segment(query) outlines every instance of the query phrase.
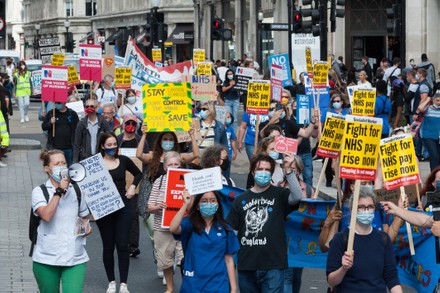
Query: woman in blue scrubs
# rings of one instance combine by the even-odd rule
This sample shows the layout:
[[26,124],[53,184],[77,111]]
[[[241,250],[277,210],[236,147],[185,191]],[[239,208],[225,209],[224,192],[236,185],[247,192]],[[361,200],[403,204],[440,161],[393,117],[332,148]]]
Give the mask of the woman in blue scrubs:
[[[224,220],[222,205],[220,201],[220,196],[215,192],[207,192],[203,194],[198,194],[193,197],[185,190],[183,194],[184,200],[184,204],[173,219],[170,226],[170,231],[176,235],[180,235],[185,257],[182,265],[184,274],[181,287],[180,292],[237,292],[237,284],[234,266],[233,256],[239,249],[239,245],[238,240],[232,228],[228,226]],[[188,208],[188,217],[183,218]]]

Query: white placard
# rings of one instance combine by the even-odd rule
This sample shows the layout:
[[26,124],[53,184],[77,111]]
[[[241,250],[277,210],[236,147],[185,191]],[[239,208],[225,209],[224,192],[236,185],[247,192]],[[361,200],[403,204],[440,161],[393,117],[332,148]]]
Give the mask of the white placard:
[[88,206],[95,220],[99,219],[120,209],[125,206],[121,197],[114,183],[110,174],[103,161],[102,155],[99,153],[80,162],[84,167],[86,171],[86,176],[82,181],[78,182],[79,187],[84,195]]
[[119,148],[120,152],[120,154],[128,157],[136,157],[136,150],[138,149],[134,148]]
[[66,103],[66,107],[76,112],[78,116],[79,120],[85,117],[84,106],[82,101],[78,101],[74,102]]
[[[216,114],[216,119],[224,124],[226,119],[226,114],[227,110],[225,106],[215,106]],[[236,118],[234,117],[234,119],[238,119]]]
[[223,188],[221,171],[220,167],[213,167],[190,173],[184,174],[185,187],[188,191],[190,195],[193,195],[205,193],[205,192],[219,190]]

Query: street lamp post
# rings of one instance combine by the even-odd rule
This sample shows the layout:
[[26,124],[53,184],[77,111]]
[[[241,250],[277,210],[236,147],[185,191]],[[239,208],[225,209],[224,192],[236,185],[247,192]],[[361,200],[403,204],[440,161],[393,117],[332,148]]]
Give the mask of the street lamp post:
[[66,30],[65,43],[65,51],[66,53],[70,53],[71,52],[69,36],[70,21],[66,18],[66,20],[64,20],[64,26]]
[[35,50],[34,57],[35,59],[39,59],[39,32],[41,28],[41,25],[39,24],[35,24],[36,36],[34,50]]

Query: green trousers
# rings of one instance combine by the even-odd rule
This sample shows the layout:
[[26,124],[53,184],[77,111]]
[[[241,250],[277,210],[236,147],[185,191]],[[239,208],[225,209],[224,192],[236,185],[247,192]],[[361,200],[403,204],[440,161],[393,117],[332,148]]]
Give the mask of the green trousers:
[[62,285],[62,293],[80,293],[83,291],[83,287],[85,278],[86,268],[86,263],[80,264],[73,266],[55,266],[49,265],[33,262],[33,272],[37,282],[40,293],[60,293],[60,280]]

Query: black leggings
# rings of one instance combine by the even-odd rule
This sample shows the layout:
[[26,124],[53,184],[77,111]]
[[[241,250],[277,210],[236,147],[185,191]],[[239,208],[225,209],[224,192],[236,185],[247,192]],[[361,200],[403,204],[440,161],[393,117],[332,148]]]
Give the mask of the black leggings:
[[103,245],[103,261],[107,276],[109,282],[115,281],[114,264],[114,252],[115,246],[118,253],[118,261],[120,277],[120,283],[127,283],[129,267],[129,253],[128,248],[130,229],[132,217],[131,201],[124,201],[125,207],[119,210],[96,221],[96,223],[99,229]]

